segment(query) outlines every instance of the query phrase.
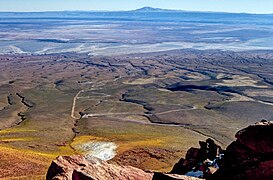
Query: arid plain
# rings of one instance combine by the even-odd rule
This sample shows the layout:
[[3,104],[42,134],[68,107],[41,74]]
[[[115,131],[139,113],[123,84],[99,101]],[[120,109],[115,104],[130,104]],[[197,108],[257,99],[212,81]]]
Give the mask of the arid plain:
[[31,55],[1,55],[1,136],[0,140],[1,156],[1,177],[33,175],[36,179],[39,175],[42,179],[51,160],[59,155],[81,153],[87,155],[94,155],[121,164],[128,164],[145,169],[156,170],[168,170],[186,151],[190,146],[198,146],[198,141],[210,137],[214,139],[220,144],[224,146],[233,140],[235,131],[261,119],[272,119],[273,110],[272,67],[273,56],[271,52],[229,52],[185,50],[158,53],[138,54],[127,56],[94,57],[83,54]]

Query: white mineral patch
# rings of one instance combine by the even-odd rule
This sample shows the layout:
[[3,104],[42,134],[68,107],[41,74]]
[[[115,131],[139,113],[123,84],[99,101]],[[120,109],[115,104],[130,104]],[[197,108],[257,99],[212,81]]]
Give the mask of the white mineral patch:
[[94,141],[90,141],[90,142],[85,143],[78,146],[77,148],[82,151],[84,152],[86,159],[88,159],[92,156],[99,158],[99,159],[107,161],[108,160],[112,159],[116,154],[117,145],[115,143],[111,142]]

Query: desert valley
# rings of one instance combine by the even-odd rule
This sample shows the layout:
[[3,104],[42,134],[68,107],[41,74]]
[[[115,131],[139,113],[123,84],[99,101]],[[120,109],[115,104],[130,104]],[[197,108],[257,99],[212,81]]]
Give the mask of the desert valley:
[[272,15],[233,14],[225,13],[205,13],[161,10],[150,8],[144,8],[133,11],[119,12],[61,12],[27,13],[1,13],[0,28],[0,178],[44,179],[52,160],[61,155],[71,155],[80,154],[92,160],[93,156],[117,165],[129,165],[143,170],[169,172],[177,161],[185,155],[190,147],[199,147],[198,142],[209,138],[225,149],[234,139],[237,131],[262,120],[273,120],[273,76]]

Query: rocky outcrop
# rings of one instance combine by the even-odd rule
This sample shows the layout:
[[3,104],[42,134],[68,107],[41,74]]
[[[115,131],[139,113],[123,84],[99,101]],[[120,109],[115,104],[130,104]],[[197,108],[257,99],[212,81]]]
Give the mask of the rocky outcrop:
[[48,180],[109,180],[153,180],[159,180],[163,179],[170,180],[199,180],[196,178],[179,175],[159,173],[148,172],[144,172],[143,170],[130,166],[121,166],[110,164],[104,161],[94,158],[96,157],[86,160],[83,156],[77,155],[73,156],[61,156],[54,160],[51,165],[48,171],[46,178]]
[[172,173],[184,175],[189,175],[204,178],[209,178],[218,168],[219,167],[217,163],[221,162],[221,156],[223,152],[222,148],[218,145],[211,139],[210,138],[205,141],[207,142],[199,141],[200,148],[190,148],[187,152],[185,159],[181,158],[179,162],[175,164],[173,168],[170,173]]
[[107,162],[100,160],[96,158],[91,158],[87,161],[83,156],[76,155],[74,156],[62,156],[58,157],[55,161],[53,161],[48,171],[46,179],[48,180],[55,179],[63,180],[66,179],[76,179],[74,180],[81,179],[118,179],[123,180],[131,178],[131,179],[135,179],[139,178],[144,179],[152,179],[152,173],[147,173],[139,169],[129,166],[123,167],[125,166],[117,166],[109,164]]
[[273,121],[269,122],[264,120],[239,131],[235,136],[238,139],[230,144],[225,151],[224,151],[210,139],[205,142],[199,141],[200,148],[190,148],[187,153],[185,159],[183,158],[177,163],[175,165],[170,173],[195,176],[213,180],[224,179],[232,180],[234,179],[245,180],[243,179],[257,180],[264,179],[262,180],[273,179]]
[[236,135],[237,140],[231,143],[227,148],[223,159],[223,163],[220,168],[212,177],[214,179],[244,179],[259,180],[261,179],[266,180],[273,179],[273,121],[269,122],[265,121],[262,121],[239,131]]

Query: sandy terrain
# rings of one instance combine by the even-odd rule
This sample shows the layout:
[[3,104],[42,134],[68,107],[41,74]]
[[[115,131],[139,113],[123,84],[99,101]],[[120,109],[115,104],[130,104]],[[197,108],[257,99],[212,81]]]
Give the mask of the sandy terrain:
[[162,80],[162,78],[158,78],[153,77],[149,78],[141,78],[131,81],[127,81],[123,82],[124,84],[135,85],[140,85],[151,84],[155,82],[157,80]]
[[273,90],[247,90],[243,92],[249,96],[254,96],[252,97],[259,96],[273,97]]
[[[220,86],[239,87],[242,86],[247,86],[261,88],[266,88],[269,86],[263,85],[258,85],[256,80],[252,79],[251,77],[238,75],[232,75],[228,76],[224,76],[224,77],[231,78],[229,79],[223,79],[222,81],[224,82],[220,83],[215,83]],[[224,75],[219,75],[218,78],[219,80],[220,78],[222,79]]]

